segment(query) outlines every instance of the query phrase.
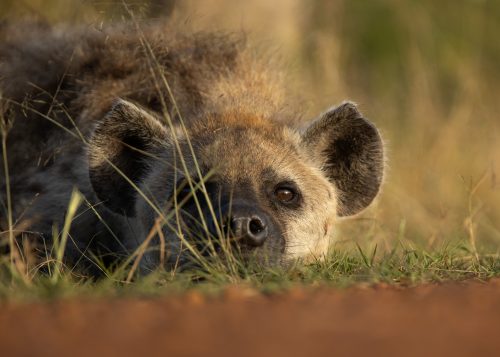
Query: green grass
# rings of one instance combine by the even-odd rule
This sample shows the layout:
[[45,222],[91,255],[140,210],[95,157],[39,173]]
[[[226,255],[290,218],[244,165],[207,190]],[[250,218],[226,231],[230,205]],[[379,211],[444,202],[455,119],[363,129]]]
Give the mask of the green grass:
[[343,288],[359,285],[372,285],[381,283],[400,286],[413,286],[424,283],[435,283],[451,280],[460,280],[471,279],[486,280],[500,275],[500,256],[496,254],[480,254],[476,256],[466,243],[451,244],[429,251],[422,248],[411,248],[400,242],[392,251],[381,254],[375,250],[363,251],[358,245],[349,250],[333,250],[326,259],[308,264],[297,263],[287,268],[245,268],[236,273],[231,270],[226,270],[217,265],[208,271],[199,269],[174,273],[160,270],[149,275],[135,279],[131,282],[126,281],[126,271],[116,271],[108,277],[94,281],[74,274],[66,270],[59,272],[56,279],[50,274],[39,272],[29,279],[23,279],[17,274],[13,274],[8,262],[4,262],[0,271],[0,301],[43,301],[74,297],[85,298],[120,297],[152,297],[181,294],[194,289],[204,294],[216,295],[222,292],[226,287],[235,285],[253,289],[266,294],[279,292],[296,287],[306,287],[310,288],[325,287]]

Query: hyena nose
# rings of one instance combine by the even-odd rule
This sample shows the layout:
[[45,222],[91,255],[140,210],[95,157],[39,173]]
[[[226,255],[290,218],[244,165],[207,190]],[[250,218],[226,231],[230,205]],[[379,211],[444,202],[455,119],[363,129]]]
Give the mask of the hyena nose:
[[230,227],[232,232],[237,240],[242,243],[251,247],[258,247],[263,245],[268,236],[268,227],[266,222],[264,218],[257,215],[245,216],[241,216],[233,215],[230,220]]

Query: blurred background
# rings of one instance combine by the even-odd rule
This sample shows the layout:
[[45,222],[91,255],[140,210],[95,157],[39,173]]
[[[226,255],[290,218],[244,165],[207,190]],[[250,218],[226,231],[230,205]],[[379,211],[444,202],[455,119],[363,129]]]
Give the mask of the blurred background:
[[[304,100],[304,113],[311,118],[332,105],[347,99],[357,102],[366,116],[374,121],[383,133],[388,149],[388,168],[384,189],[376,203],[353,224],[341,223],[342,237],[338,247],[356,242],[369,247],[390,248],[397,242],[431,249],[452,242],[468,242],[469,248],[498,254],[500,243],[500,107],[500,0],[378,0],[364,1],[342,0],[203,0],[152,1],[127,1],[139,17],[174,17],[197,29],[246,30],[251,42],[259,47],[272,48],[283,59],[289,87]],[[121,1],[49,0],[0,0],[0,21],[11,21],[28,16],[55,22],[98,24],[107,21],[121,21],[127,17]]]

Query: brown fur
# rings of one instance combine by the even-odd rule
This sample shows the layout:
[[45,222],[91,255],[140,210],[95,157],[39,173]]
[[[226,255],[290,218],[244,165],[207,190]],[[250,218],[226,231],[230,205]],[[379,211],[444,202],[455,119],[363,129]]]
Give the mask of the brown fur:
[[[383,166],[382,144],[376,129],[361,116],[354,105],[348,104],[332,109],[319,119],[302,135],[290,125],[301,115],[290,110],[279,72],[248,50],[241,36],[212,33],[180,33],[160,24],[144,26],[140,31],[130,24],[102,29],[88,28],[52,28],[30,24],[19,31],[10,26],[0,31],[0,87],[13,114],[14,124],[9,134],[8,154],[11,171],[15,218],[29,220],[32,229],[46,239],[50,237],[53,224],[61,224],[72,188],[76,186],[96,209],[102,219],[87,211],[78,216],[72,227],[73,244],[68,252],[69,261],[76,262],[84,250],[129,254],[144,240],[157,215],[146,200],[157,202],[165,210],[180,177],[197,174],[197,166],[204,173],[213,171],[219,194],[228,188],[232,196],[252,203],[276,225],[277,238],[263,247],[261,254],[281,252],[278,261],[307,256],[320,256],[326,252],[336,216],[357,213],[372,201],[380,186]],[[300,203],[293,209],[276,206],[266,189],[280,182],[293,182],[300,191]],[[166,230],[168,250],[174,257],[182,252],[179,238]],[[158,264],[157,253],[145,256],[145,266],[152,268]],[[144,198],[117,172],[117,168],[145,193]],[[181,171],[179,154],[185,159],[188,173]]]

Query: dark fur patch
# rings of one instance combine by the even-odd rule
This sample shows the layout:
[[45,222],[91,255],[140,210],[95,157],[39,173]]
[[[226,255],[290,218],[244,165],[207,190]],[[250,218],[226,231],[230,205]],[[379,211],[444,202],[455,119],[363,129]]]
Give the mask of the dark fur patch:
[[304,136],[304,140],[321,162],[322,167],[326,175],[336,185],[339,195],[339,207],[338,212],[339,216],[345,216],[352,215],[360,211],[370,204],[377,194],[382,181],[384,161],[382,140],[375,126],[363,118],[353,103],[346,103],[329,111],[308,129]]
[[89,152],[89,172],[91,183],[98,197],[113,211],[130,216],[134,216],[134,203],[138,192],[123,175],[136,185],[144,178],[148,164],[146,159],[148,154],[153,155],[158,152],[158,148],[166,137],[166,132],[163,127],[155,118],[131,104],[123,101],[119,101],[96,129],[90,143]]

